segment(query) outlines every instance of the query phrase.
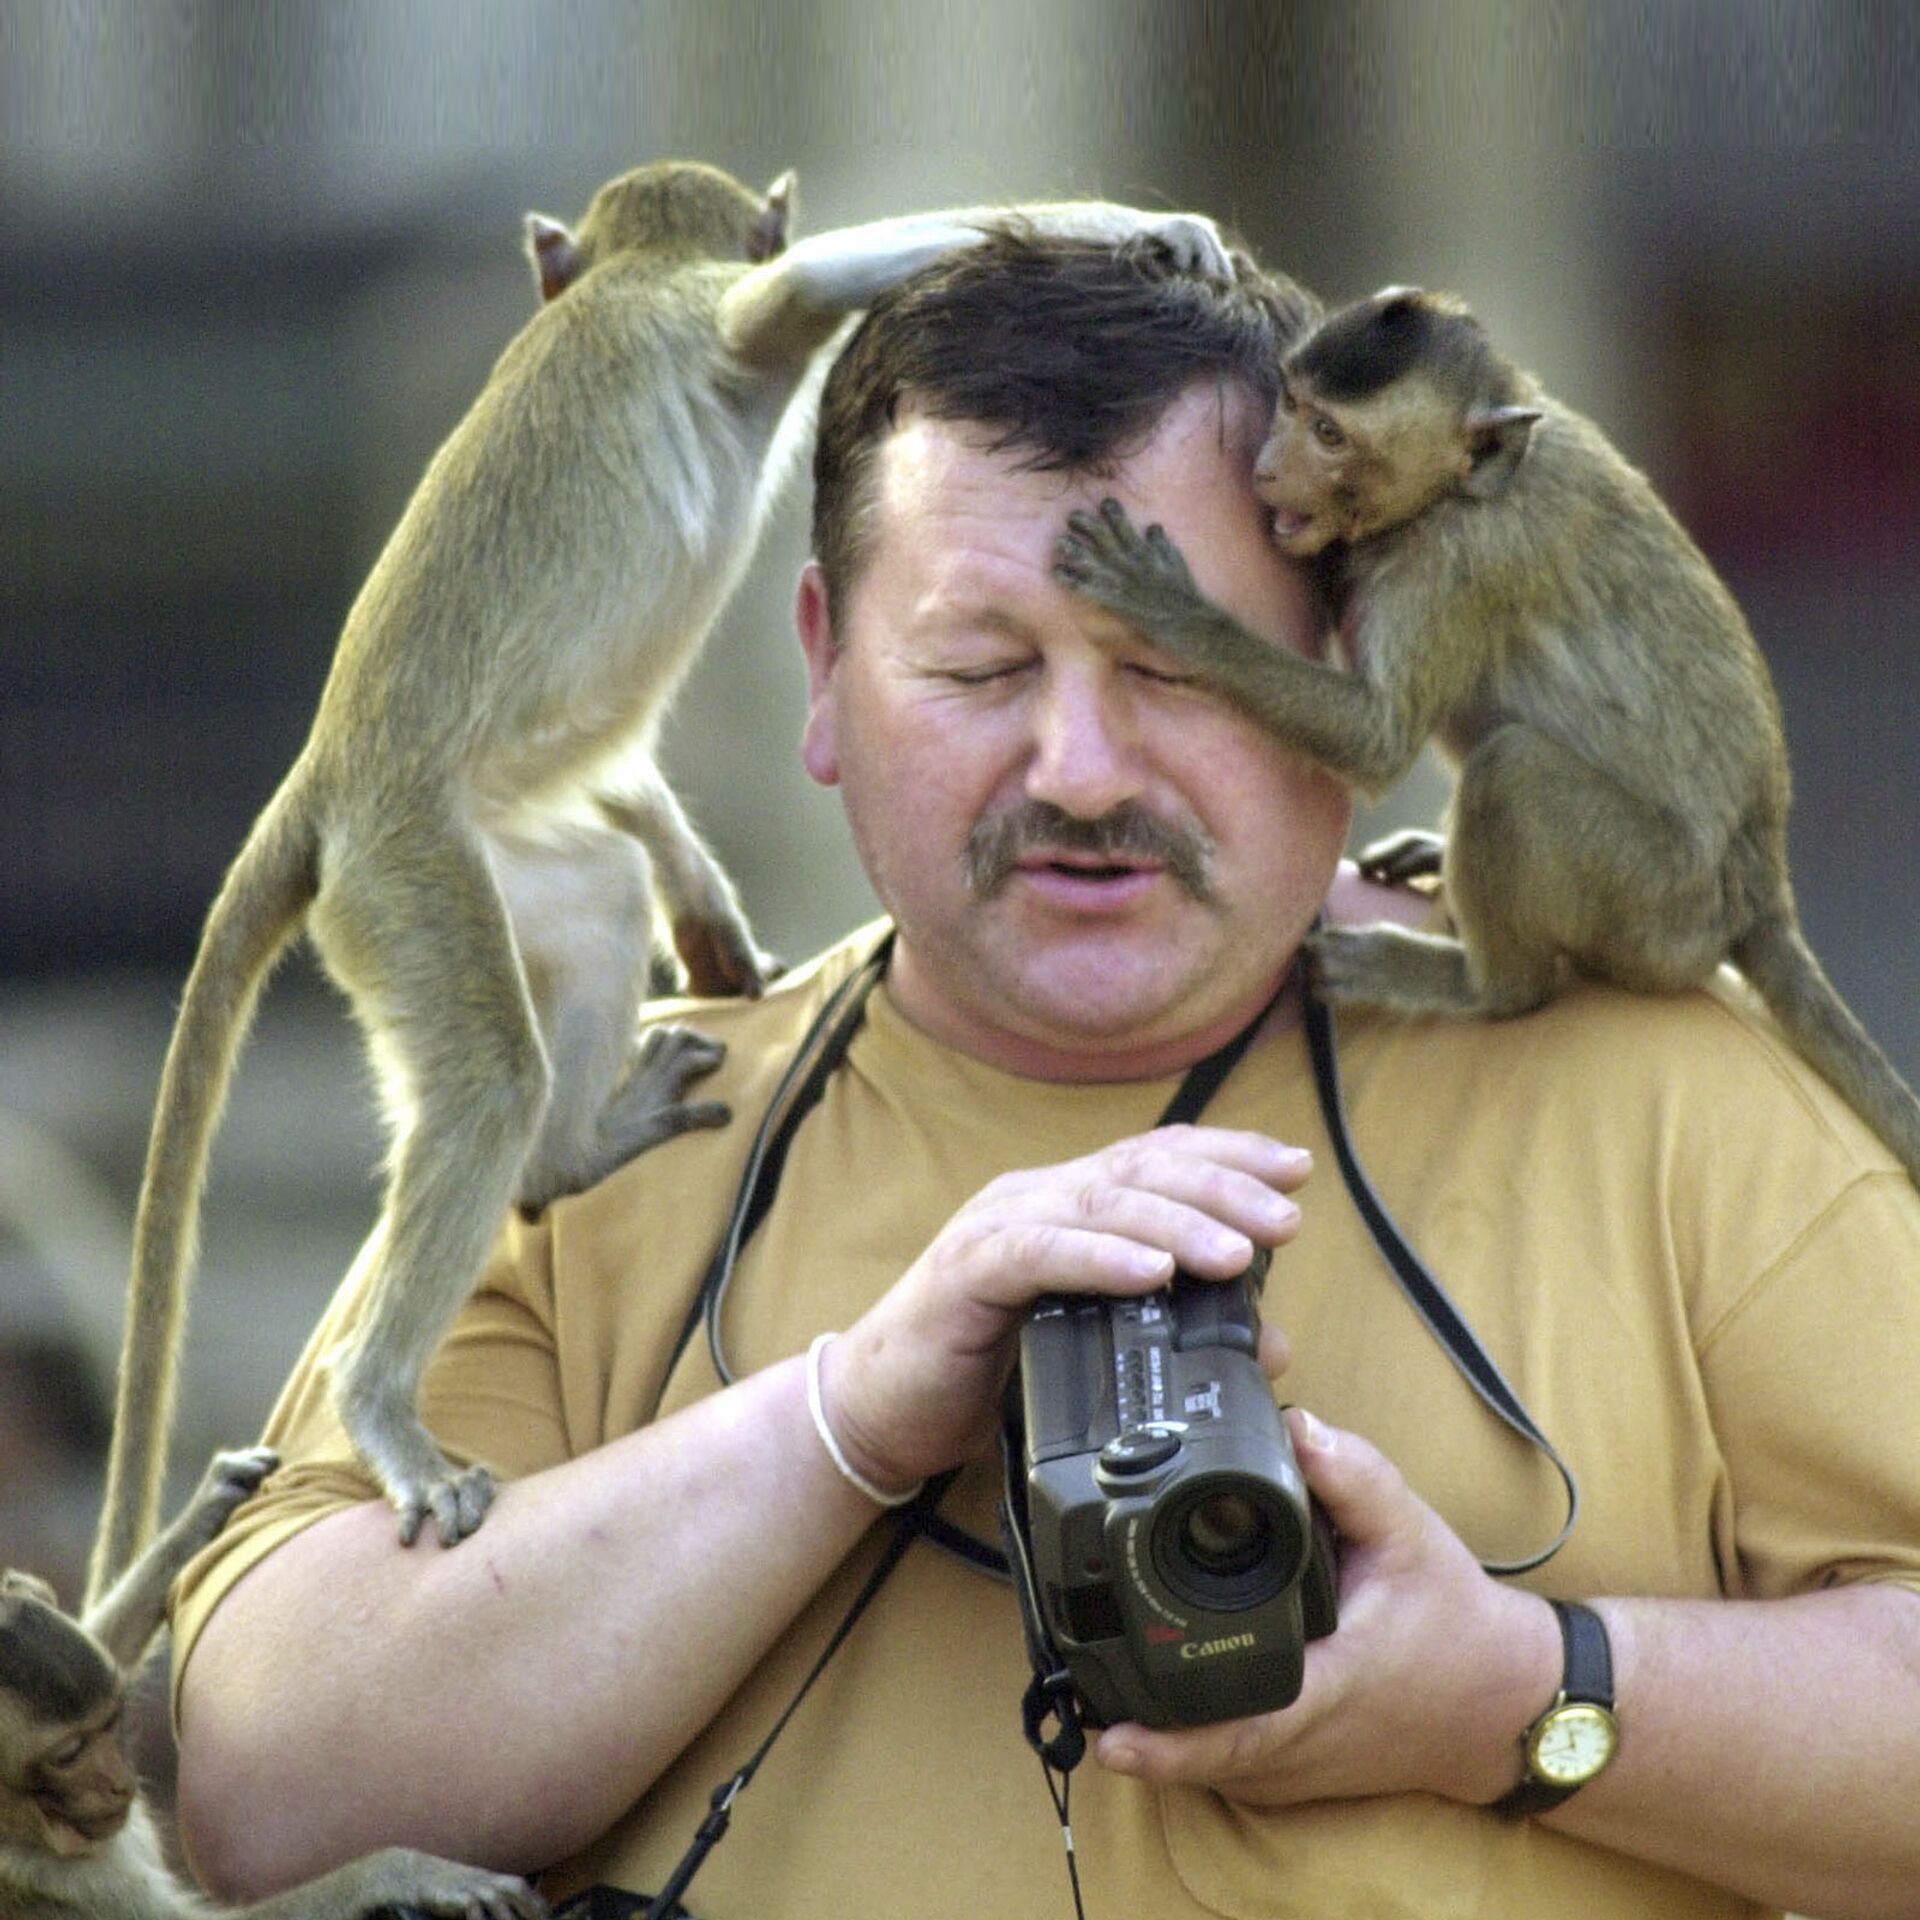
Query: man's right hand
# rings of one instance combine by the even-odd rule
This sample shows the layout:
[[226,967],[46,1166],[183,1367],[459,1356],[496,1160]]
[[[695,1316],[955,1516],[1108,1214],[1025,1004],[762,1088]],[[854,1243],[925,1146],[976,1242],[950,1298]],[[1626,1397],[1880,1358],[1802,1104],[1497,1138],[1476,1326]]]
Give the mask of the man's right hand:
[[[1168,1284],[1176,1267],[1203,1278],[1230,1279],[1247,1267],[1255,1246],[1271,1248],[1290,1238],[1300,1221],[1290,1195],[1311,1173],[1311,1156],[1262,1134],[1204,1126],[1175,1126],[1128,1138],[1070,1163],[1002,1175],[959,1209],[904,1276],[822,1356],[822,1395],[835,1435],[854,1466],[882,1489],[901,1489],[990,1449],[1022,1319],[1032,1300],[1042,1293],[1137,1295]],[[1284,1343],[1275,1329],[1265,1330],[1261,1357],[1272,1373],[1285,1363]]]

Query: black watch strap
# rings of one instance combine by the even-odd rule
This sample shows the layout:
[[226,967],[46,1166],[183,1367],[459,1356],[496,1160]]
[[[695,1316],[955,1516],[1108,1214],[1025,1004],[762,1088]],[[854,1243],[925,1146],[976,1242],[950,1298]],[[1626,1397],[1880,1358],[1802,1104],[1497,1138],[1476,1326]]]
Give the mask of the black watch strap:
[[1490,1805],[1495,1813],[1514,1818],[1533,1816],[1561,1804],[1586,1781],[1565,1782],[1546,1779],[1535,1771],[1531,1760],[1533,1736],[1543,1723],[1572,1704],[1598,1707],[1611,1719],[1614,1709],[1614,1687],[1610,1645],[1603,1621],[1593,1609],[1581,1603],[1552,1600],[1563,1642],[1563,1674],[1559,1693],[1547,1709],[1523,1734],[1523,1750],[1527,1756],[1526,1772],[1519,1785]]

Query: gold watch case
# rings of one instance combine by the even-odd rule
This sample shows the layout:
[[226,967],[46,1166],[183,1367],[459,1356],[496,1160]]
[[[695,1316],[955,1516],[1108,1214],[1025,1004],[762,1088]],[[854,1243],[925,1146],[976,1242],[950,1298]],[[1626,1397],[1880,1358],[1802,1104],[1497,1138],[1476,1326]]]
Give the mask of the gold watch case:
[[1530,1775],[1548,1784],[1569,1789],[1585,1784],[1603,1771],[1613,1758],[1620,1740],[1616,1717],[1604,1707],[1592,1702],[1561,1700],[1540,1717],[1529,1731],[1526,1744],[1526,1762]]

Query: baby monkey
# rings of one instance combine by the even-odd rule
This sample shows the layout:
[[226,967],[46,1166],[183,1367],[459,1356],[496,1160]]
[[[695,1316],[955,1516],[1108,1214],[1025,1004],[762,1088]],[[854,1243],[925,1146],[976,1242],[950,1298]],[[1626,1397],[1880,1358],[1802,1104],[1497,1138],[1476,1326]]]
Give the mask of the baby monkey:
[[1475,317],[1451,296],[1395,287],[1332,315],[1285,356],[1274,420],[1253,476],[1282,552],[1327,570],[1346,672],[1255,638],[1197,591],[1182,555],[1159,527],[1136,531],[1116,502],[1070,517],[1055,572],[1181,662],[1277,738],[1373,796],[1394,785],[1432,737],[1459,769],[1444,839],[1403,834],[1369,851],[1362,864],[1384,878],[1438,870],[1456,937],[1386,926],[1325,930],[1310,941],[1316,979],[1327,996],[1419,1013],[1513,1016],[1545,1003],[1570,967],[1644,991],[1693,987],[1729,957],[1743,970],[1790,1039],[1877,1132],[1920,1185],[1920,1105],[1831,986],[1800,933],[1786,856],[1789,773],[1776,694],[1735,600],[1647,482],[1597,430],[1497,354]]
[[[650,892],[656,883],[697,991],[757,991],[770,973],[725,876],[692,832],[651,755],[661,714],[750,558],[771,497],[804,436],[811,367],[843,318],[950,250],[977,242],[997,209],[902,216],[786,244],[791,175],[760,195],[711,166],[667,161],[620,175],[597,192],[578,230],[535,214],[527,234],[543,301],[431,464],[349,614],[308,742],[247,838],[210,912],[163,1071],[139,1205],[112,1455],[89,1592],[100,1592],[149,1535],[157,1507],[199,1193],[233,1057],[268,967],[303,923],[367,1034],[393,1136],[386,1201],[365,1257],[365,1311],[330,1367],[342,1423],[414,1540],[429,1514],[444,1546],[478,1528],[494,1493],[486,1466],[448,1461],[415,1410],[424,1368],[477,1278],[503,1213],[585,1187],[655,1142],[727,1116],[682,1094],[720,1055],[712,1041],[673,1026],[634,1039],[652,949]],[[1023,210],[1032,224],[1091,242],[1156,237],[1182,266],[1232,271],[1219,234],[1205,218],[1086,203]]]
[[521,1880],[400,1848],[385,1849],[273,1898],[236,1910],[215,1908],[179,1884],[168,1871],[120,1736],[124,1688],[162,1626],[167,1591],[174,1577],[278,1463],[272,1451],[260,1448],[217,1455],[185,1509],[80,1622],[65,1615],[45,1583],[15,1571],[0,1573],[0,1913],[7,1920],[215,1920],[353,1920],[400,1903],[447,1920],[539,1920],[546,1904]]

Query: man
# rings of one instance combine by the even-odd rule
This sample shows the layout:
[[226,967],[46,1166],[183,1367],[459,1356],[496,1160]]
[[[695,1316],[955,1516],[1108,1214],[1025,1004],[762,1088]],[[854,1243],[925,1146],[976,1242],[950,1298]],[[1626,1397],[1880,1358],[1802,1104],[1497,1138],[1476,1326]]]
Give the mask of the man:
[[[929,274],[871,315],[834,370],[821,410],[814,561],[799,585],[808,771],[834,785],[897,940],[848,1050],[801,1123],[720,1315],[735,1384],[722,1389],[701,1339],[668,1364],[767,1103],[811,1020],[877,945],[871,929],[754,1003],[698,1009],[730,1051],[714,1082],[735,1126],[677,1139],[534,1223],[516,1222],[428,1383],[427,1416],[444,1443],[510,1476],[481,1534],[452,1553],[402,1549],[337,1434],[318,1363],[354,1306],[349,1282],[269,1429],[290,1464],[188,1577],[179,1611],[183,1831],[216,1889],[255,1892],[386,1840],[548,1873],[548,1888],[661,1885],[723,1782],[772,1728],[881,1549],[880,1501],[965,1462],[942,1511],[991,1539],[989,1442],[1022,1311],[1039,1291],[1141,1292],[1182,1267],[1218,1280],[1277,1245],[1266,1301],[1304,1471],[1344,1535],[1339,1631],[1311,1647],[1302,1697],[1283,1713],[1174,1733],[1110,1728],[1073,1780],[1073,1831],[1090,1914],[1608,1916],[1910,1913],[1920,1878],[1920,1297],[1920,1203],[1883,1150],[1742,1008],[1738,990],[1660,1002],[1592,988],[1503,1026],[1342,1018],[1353,1129],[1376,1183],[1580,1477],[1586,1504],[1564,1550],[1521,1582],[1480,1570],[1551,1535],[1559,1488],[1474,1399],[1392,1288],[1326,1153],[1290,997],[1190,1130],[1154,1126],[1182,1074],[1268,1007],[1316,910],[1375,918],[1382,902],[1335,872],[1348,801],[1050,573],[1068,510],[1112,495],[1177,538],[1203,588],[1276,645],[1314,644],[1313,596],[1272,547],[1249,483],[1292,297],[1167,278],[1141,259],[1007,241]],[[688,1897],[699,1914],[968,1916],[1068,1911],[1059,1833],[1016,1721],[1026,1669],[1012,1595],[955,1560],[911,1549],[773,1749]],[[1563,1641],[1545,1594],[1592,1602],[1609,1638],[1622,1742],[1611,1767],[1531,1817],[1490,1810],[1522,1780],[1521,1737],[1561,1689]]]

